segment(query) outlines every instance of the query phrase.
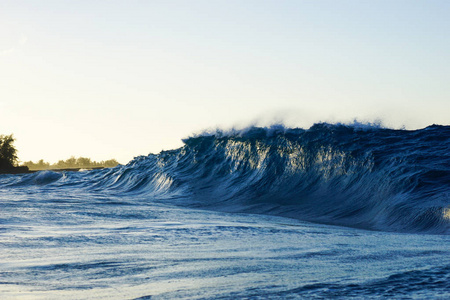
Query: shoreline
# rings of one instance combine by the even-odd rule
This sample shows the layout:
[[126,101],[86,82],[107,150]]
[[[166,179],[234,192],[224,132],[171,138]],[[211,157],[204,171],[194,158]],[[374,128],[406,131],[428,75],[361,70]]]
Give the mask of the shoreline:
[[93,170],[104,169],[105,167],[82,168],[71,168],[55,169],[51,169],[31,170],[25,166],[19,166],[21,167],[16,167],[5,169],[0,169],[0,175],[4,174],[9,175],[22,174],[26,174],[35,173],[41,171],[66,172],[78,172],[81,170]]

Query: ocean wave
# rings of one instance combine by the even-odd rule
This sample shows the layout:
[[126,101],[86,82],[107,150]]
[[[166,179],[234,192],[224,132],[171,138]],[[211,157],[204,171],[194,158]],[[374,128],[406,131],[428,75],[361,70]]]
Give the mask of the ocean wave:
[[62,180],[52,173],[39,174],[32,180],[61,186],[72,185],[77,182],[86,188],[127,195],[138,195],[149,200],[198,208],[234,212],[273,214],[307,221],[383,231],[424,232],[446,234],[450,233],[450,126],[433,125],[419,130],[397,130],[384,128],[378,124],[335,124],[319,123],[308,129],[274,126],[266,128],[251,127],[240,130],[218,131],[193,136],[182,141],[186,144],[178,149],[137,157],[126,165],[104,170],[71,175]]
[[136,158],[128,164],[117,168],[103,176],[98,184],[118,192],[145,195],[152,199],[157,199],[193,207],[237,212],[268,213],[309,221],[377,230],[400,231],[421,231],[441,233],[449,233],[450,181],[450,127],[434,125],[423,129],[410,131],[388,129],[377,126],[365,126],[321,123],[306,129],[273,126],[268,128],[252,127],[241,130],[220,131],[194,136],[184,140],[185,146],[178,149]]

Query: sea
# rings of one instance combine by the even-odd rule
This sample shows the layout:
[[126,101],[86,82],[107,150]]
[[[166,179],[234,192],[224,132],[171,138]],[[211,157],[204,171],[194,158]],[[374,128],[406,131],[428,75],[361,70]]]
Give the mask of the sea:
[[182,148],[135,158],[127,164],[108,169],[74,172],[41,171],[36,173],[0,176],[0,299],[450,299],[450,126],[433,125],[419,130],[396,130],[374,125],[317,123],[308,129],[290,128],[279,125],[204,133],[186,138]]

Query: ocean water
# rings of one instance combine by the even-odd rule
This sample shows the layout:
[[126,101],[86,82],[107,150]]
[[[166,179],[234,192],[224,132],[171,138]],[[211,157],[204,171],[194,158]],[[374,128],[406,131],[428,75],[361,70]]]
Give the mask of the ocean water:
[[450,127],[434,125],[420,130],[410,131],[358,125],[317,124],[307,130],[279,126],[203,134],[184,140],[185,145],[179,149],[138,157],[126,165],[110,169],[81,172],[42,172],[18,175],[0,175],[0,299],[323,299],[333,298],[352,299],[449,299],[450,292]]

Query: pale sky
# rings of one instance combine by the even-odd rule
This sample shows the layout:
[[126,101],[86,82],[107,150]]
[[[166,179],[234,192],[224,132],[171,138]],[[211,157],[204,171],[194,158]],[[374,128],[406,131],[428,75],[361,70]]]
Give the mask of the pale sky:
[[135,156],[176,148],[182,145],[181,138],[212,128],[242,127],[249,124],[268,125],[274,122],[283,122],[287,125],[307,128],[318,121],[349,122],[354,119],[371,122],[379,118],[388,127],[413,129],[435,124],[448,125],[450,120],[450,1],[378,0],[240,1],[91,1],[0,1],[0,134],[15,134],[20,161],[43,159],[52,162],[72,156],[86,156],[96,160],[115,158],[125,164]]

